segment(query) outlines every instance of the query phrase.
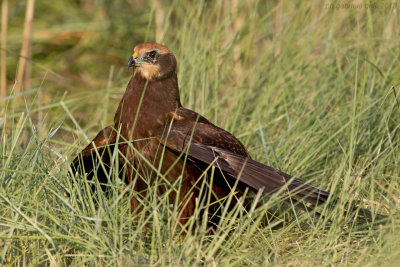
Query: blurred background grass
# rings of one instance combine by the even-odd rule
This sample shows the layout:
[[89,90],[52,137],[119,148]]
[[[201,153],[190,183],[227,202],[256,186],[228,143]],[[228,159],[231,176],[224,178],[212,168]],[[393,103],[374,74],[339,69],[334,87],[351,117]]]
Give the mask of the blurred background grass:
[[[0,99],[1,156],[0,243],[2,262],[12,264],[27,262],[51,265],[58,263],[81,265],[95,262],[99,265],[130,263],[163,264],[222,264],[339,265],[392,264],[399,261],[398,229],[400,220],[396,214],[399,206],[399,129],[400,50],[399,13],[400,3],[392,1],[313,1],[297,3],[290,1],[185,1],[181,0],[159,1],[123,0],[35,1],[26,77],[15,81],[18,77],[27,1],[2,1],[2,8],[7,3],[7,35],[6,47],[1,57],[6,59],[7,94]],[[387,223],[379,228],[371,225],[360,228],[352,224],[351,217],[344,217],[340,206],[326,216],[334,221],[328,227],[323,223],[308,225],[305,218],[287,219],[285,227],[274,230],[257,223],[242,228],[243,219],[238,218],[235,227],[224,225],[216,235],[187,235],[178,239],[171,234],[168,223],[155,217],[150,219],[163,231],[152,231],[151,241],[140,239],[140,230],[132,230],[133,223],[129,216],[126,191],[122,188],[114,199],[101,198],[101,208],[66,197],[66,192],[80,192],[81,188],[69,185],[66,163],[104,126],[111,123],[118,103],[130,76],[126,66],[134,45],[144,41],[156,41],[167,45],[177,56],[182,103],[235,134],[247,146],[255,159],[302,178],[331,191],[345,201],[357,200],[372,211],[390,215]],[[282,214],[271,225],[281,222]]]

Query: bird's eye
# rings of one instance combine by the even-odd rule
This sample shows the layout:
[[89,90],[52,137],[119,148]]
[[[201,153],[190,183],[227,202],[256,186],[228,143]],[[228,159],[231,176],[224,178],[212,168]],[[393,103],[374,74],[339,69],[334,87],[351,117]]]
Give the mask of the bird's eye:
[[149,55],[150,58],[154,59],[156,57],[157,53],[157,52],[153,50],[154,51],[150,51],[148,55]]

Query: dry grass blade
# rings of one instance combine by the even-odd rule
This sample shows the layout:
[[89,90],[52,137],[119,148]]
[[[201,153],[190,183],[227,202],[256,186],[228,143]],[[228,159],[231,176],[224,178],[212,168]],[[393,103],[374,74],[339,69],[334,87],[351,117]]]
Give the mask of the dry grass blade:
[[30,68],[31,70],[30,63],[31,54],[32,40],[31,38],[32,34],[32,25],[34,16],[34,12],[35,0],[27,0],[25,19],[22,47],[21,48],[19,64],[18,69],[18,75],[17,79],[18,83],[17,90],[18,93],[22,92],[22,90],[30,87]]
[[1,47],[0,56],[1,60],[0,65],[1,70],[0,83],[0,98],[5,98],[6,96],[7,82],[7,68],[6,63],[7,53],[6,48],[7,50],[7,36],[8,14],[8,0],[2,0],[1,11]]

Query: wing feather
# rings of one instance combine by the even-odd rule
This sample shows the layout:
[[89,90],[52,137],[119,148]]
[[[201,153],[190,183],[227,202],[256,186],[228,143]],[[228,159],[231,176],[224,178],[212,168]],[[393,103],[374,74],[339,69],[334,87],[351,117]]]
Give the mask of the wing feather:
[[271,194],[286,186],[286,193],[297,200],[303,200],[316,206],[326,202],[329,196],[329,193],[302,181],[274,168],[270,167],[246,157],[221,148],[207,146],[202,144],[191,143],[186,152],[190,158],[201,161],[206,164],[212,164],[223,172],[228,174],[232,177],[237,178],[244,183],[256,190],[263,189],[264,193]]
[[178,154],[183,153],[187,153],[190,158],[194,163],[199,162],[209,165],[213,164],[217,167],[224,173],[235,179],[237,178],[246,185],[256,190],[263,189],[264,193],[271,194],[286,186],[285,197],[289,196],[297,200],[301,199],[315,206],[319,205],[327,201],[329,193],[315,187],[274,168],[255,161],[251,159],[249,154],[241,142],[228,132],[214,125],[196,113],[180,107],[175,114],[178,114],[178,121],[173,121],[171,125],[158,129],[156,136],[161,143],[171,150]]
[[[110,164],[109,155],[105,149],[106,147],[110,147],[112,150],[113,143],[110,139],[113,130],[113,126],[108,126],[101,130],[96,136],[75,158],[72,162],[70,166],[73,174],[87,174],[87,178],[90,180],[94,177],[95,173],[97,178],[100,183],[108,183],[107,174],[109,172],[109,168]],[[99,154],[104,167],[100,166],[100,161]]]

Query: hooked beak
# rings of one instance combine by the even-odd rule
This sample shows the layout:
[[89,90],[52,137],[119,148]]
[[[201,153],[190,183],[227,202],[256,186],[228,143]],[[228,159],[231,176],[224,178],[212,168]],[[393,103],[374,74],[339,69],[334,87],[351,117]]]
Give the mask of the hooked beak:
[[132,55],[129,59],[128,64],[128,70],[130,67],[134,67],[135,65],[135,61]]

